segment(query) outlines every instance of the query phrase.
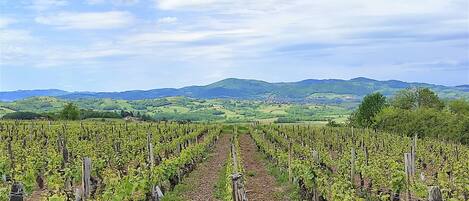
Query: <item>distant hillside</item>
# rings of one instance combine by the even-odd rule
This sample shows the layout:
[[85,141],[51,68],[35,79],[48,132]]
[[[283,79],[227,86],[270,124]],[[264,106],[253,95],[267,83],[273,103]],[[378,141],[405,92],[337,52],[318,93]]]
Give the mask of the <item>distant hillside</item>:
[[428,87],[435,91],[443,98],[469,98],[469,85],[464,85],[453,87],[422,83],[409,83],[395,80],[381,81],[360,77],[349,80],[331,79],[322,80],[312,79],[294,82],[271,83],[263,81],[231,78],[223,80],[204,86],[192,86],[176,89],[170,88],[147,90],[138,90],[118,92],[69,92],[58,90],[39,90],[0,92],[0,100],[5,101],[13,101],[33,96],[52,96],[64,99],[77,99],[106,98],[128,100],[137,100],[159,98],[175,96],[183,96],[202,99],[224,98],[237,99],[264,100],[275,102],[304,102],[327,103],[356,102],[360,100],[364,95],[374,92],[380,92],[387,96],[393,95],[395,92],[408,87]]
[[0,101],[12,101],[26,98],[36,96],[60,96],[65,95],[71,93],[66,91],[55,89],[46,89],[44,90],[20,90],[16,91],[0,92]]
[[109,112],[131,111],[135,114],[145,114],[157,120],[175,120],[208,121],[245,122],[257,120],[272,122],[279,118],[286,119],[290,121],[313,121],[325,123],[330,119],[340,122],[344,122],[354,106],[346,104],[338,105],[298,104],[272,104],[259,101],[243,100],[221,99],[198,99],[183,97],[180,96],[155,99],[137,100],[88,99],[65,100],[54,97],[33,97],[21,100],[10,102],[0,102],[0,118],[6,114],[14,112],[56,113],[60,111],[68,102],[72,102],[82,109]]
[[467,92],[469,92],[469,85],[460,85],[455,87],[459,90],[461,90]]

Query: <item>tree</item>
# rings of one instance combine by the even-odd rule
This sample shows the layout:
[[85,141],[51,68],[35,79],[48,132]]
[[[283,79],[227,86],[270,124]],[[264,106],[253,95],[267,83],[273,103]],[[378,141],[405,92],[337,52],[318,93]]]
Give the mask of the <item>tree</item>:
[[[387,107],[381,110],[374,118],[373,128],[383,131],[397,133],[402,135],[413,136],[417,133],[419,137],[431,137],[439,139],[454,140],[465,144],[469,144],[469,103],[465,99],[448,101],[448,110],[442,110],[445,106],[443,100],[442,102],[434,92],[427,88],[416,88],[399,91],[393,99],[391,103],[391,107]],[[359,115],[359,111],[357,111],[354,117]]]
[[450,101],[448,105],[449,105],[449,110],[454,113],[456,114],[467,115],[469,114],[469,101],[467,101],[463,99],[458,99],[460,100],[454,100]]
[[378,93],[373,93],[366,96],[364,98],[362,102],[359,106],[357,110],[355,111],[351,117],[351,121],[352,125],[359,127],[371,127],[373,124],[374,118],[378,112],[379,113],[386,105],[386,99],[381,93],[377,92]]
[[391,102],[391,105],[397,108],[409,110],[416,108],[416,100],[417,98],[415,92],[411,89],[404,89],[406,90],[401,90],[397,92]]
[[429,89],[430,88],[417,88],[416,92],[417,96],[416,94],[417,100],[416,98],[418,108],[429,108],[440,109],[440,110],[444,108],[444,104],[439,98],[437,94]]
[[8,119],[25,120],[29,120],[36,119],[44,117],[45,116],[36,113],[30,112],[12,112],[14,113],[9,113],[3,116],[2,118],[4,119]]
[[444,104],[438,97],[436,93],[427,88],[415,88],[411,89],[407,89],[403,90],[397,92],[393,100],[392,101],[392,105],[397,108],[409,110],[413,109],[424,108],[432,108],[441,110],[444,106]]
[[70,120],[78,120],[80,117],[80,112],[79,108],[72,103],[68,103],[62,110],[60,113],[60,115],[61,119]]

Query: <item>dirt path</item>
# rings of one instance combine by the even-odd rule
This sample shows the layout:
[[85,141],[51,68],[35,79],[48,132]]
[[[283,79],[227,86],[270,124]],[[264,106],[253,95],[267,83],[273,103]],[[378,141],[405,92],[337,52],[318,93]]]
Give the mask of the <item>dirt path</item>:
[[262,155],[258,151],[254,141],[249,135],[242,135],[239,137],[239,141],[244,168],[246,172],[246,176],[247,182],[246,186],[248,199],[251,201],[257,201],[255,200],[264,201],[289,200],[285,193],[286,189],[282,188],[276,181],[274,177],[268,173],[266,167],[263,163]]
[[214,149],[207,160],[198,165],[194,171],[190,173],[188,177],[184,179],[184,183],[190,185],[190,190],[186,192],[181,196],[186,200],[199,201],[212,201],[217,200],[214,195],[215,189],[215,185],[217,182],[219,174],[228,156],[230,148],[230,135],[225,135],[221,136],[219,140],[215,145]]

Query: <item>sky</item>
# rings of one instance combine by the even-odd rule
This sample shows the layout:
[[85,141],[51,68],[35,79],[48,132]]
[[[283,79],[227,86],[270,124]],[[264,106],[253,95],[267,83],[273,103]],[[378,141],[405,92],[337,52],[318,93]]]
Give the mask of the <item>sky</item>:
[[422,82],[452,86],[469,84],[469,1],[464,0],[254,0],[59,0],[0,0],[0,91],[24,89],[48,89],[53,88],[71,91],[115,91],[203,85],[230,77],[265,80],[272,82],[295,81],[306,79],[349,79],[360,76],[381,80],[394,79],[415,82]]

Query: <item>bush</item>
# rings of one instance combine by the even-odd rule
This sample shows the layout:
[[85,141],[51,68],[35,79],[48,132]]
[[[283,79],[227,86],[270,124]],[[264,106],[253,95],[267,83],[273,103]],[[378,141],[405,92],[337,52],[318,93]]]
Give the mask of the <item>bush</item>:
[[9,113],[3,116],[3,119],[23,120],[30,120],[35,119],[44,118],[44,116],[36,113],[30,112],[12,112],[14,113]]
[[80,119],[95,118],[121,118],[123,117],[119,114],[115,112],[105,112],[90,110],[80,110]]
[[66,105],[60,113],[60,118],[66,120],[78,120],[80,117],[80,112],[79,108],[72,103],[70,103]]
[[386,98],[380,93],[374,93],[366,96],[364,98],[362,102],[359,106],[357,110],[351,115],[351,123],[353,126],[360,127],[371,127],[373,124],[374,118],[378,112],[379,113],[386,105]]
[[396,133],[408,136],[412,136],[416,134],[420,137],[432,137],[434,138],[458,141],[465,144],[469,143],[469,116],[464,116],[456,115],[448,111],[443,110],[443,111],[433,108],[422,108],[414,110],[407,110],[393,107],[389,107],[382,110],[375,118],[375,122],[374,127],[379,130]]
[[327,122],[326,126],[331,127],[340,127],[343,125],[332,120],[328,120],[328,124]]
[[298,118],[286,117],[279,117],[278,119],[273,122],[276,123],[294,123],[298,122],[299,119]]

